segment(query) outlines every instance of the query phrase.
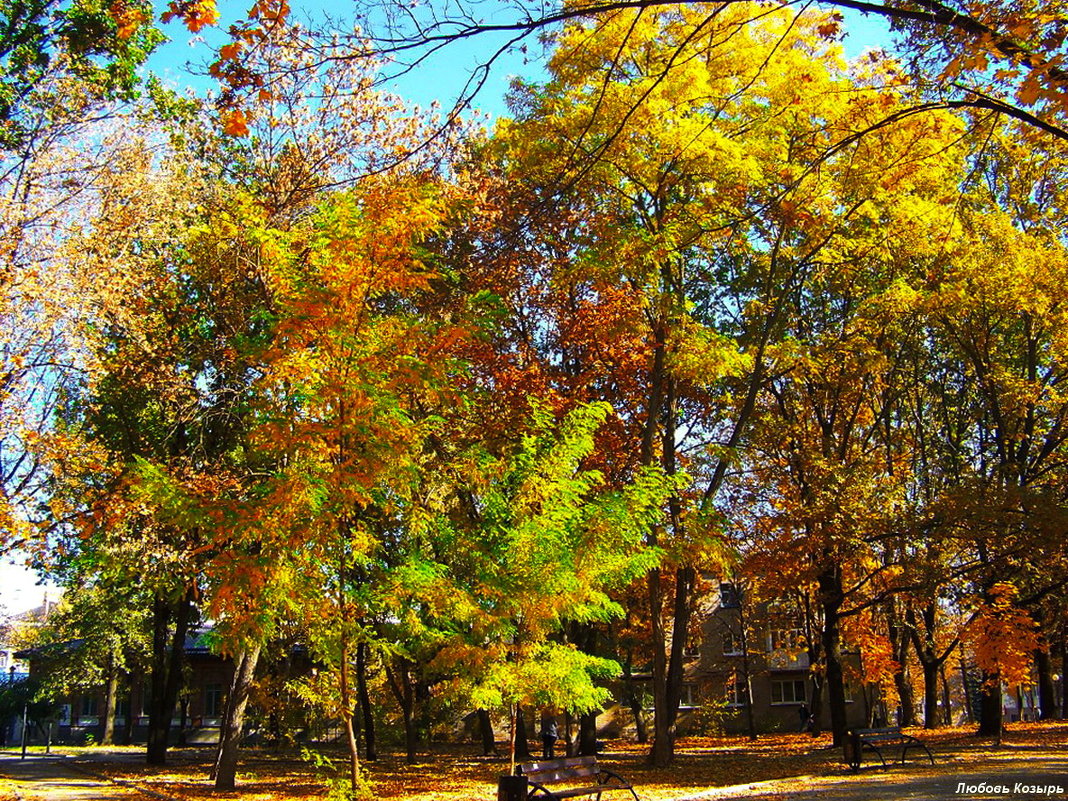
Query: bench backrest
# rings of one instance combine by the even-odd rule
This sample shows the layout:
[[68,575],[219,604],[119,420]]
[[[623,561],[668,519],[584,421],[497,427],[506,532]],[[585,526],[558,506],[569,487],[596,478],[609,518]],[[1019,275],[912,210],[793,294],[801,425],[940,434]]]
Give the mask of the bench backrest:
[[855,733],[865,740],[872,741],[898,739],[902,739],[902,733],[900,727],[884,727],[882,728],[856,729]]
[[519,771],[528,778],[531,782],[546,785],[557,784],[565,782],[571,783],[581,779],[595,779],[599,771],[595,755],[524,763],[519,766]]

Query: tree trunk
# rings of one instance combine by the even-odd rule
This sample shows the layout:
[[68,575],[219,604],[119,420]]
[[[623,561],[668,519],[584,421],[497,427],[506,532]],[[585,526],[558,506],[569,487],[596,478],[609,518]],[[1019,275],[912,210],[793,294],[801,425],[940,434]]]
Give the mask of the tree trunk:
[[172,607],[161,597],[155,597],[153,605],[152,664],[150,679],[150,688],[148,709],[147,760],[148,764],[165,765],[166,745],[170,720],[164,721],[164,704],[166,681],[167,655],[167,637]]
[[809,707],[812,720],[812,728],[811,732],[813,737],[821,735],[823,726],[823,682],[813,673],[808,684],[811,688],[811,697]]
[[429,683],[413,675],[413,715],[414,729],[416,738],[415,743],[417,752],[420,742],[424,746],[427,754],[433,754],[433,722],[430,707],[431,695]]
[[633,678],[633,656],[629,649],[623,667],[623,684],[625,701],[631,712],[635,722],[635,733],[638,744],[646,744],[648,737],[644,716],[644,712],[641,695]]
[[939,673],[942,692],[942,698],[943,710],[942,721],[944,725],[951,726],[953,722],[950,687],[945,668],[944,660],[939,667]]
[[367,683],[367,667],[368,645],[361,641],[357,646],[357,666],[357,692],[363,726],[366,754],[366,760],[373,761],[377,760],[377,749],[373,713]]
[[349,753],[348,768],[348,779],[354,796],[360,785],[360,772],[358,749],[353,722],[352,707],[347,707],[347,712],[342,713],[347,745]]
[[963,642],[958,644],[963,697],[964,695],[964,708],[965,712],[964,719],[968,722],[974,722],[973,697],[971,691],[967,666],[965,660],[965,652]]
[[750,646],[748,632],[749,625],[748,606],[749,601],[748,597],[749,591],[736,581],[735,585],[739,590],[739,626],[737,640],[740,646],[741,654],[742,680],[744,687],[744,710],[749,741],[756,741],[758,737],[752,700],[752,667],[750,659]]
[[924,729],[936,729],[940,724],[938,709],[938,689],[939,663],[935,661],[923,661],[924,687]]
[[402,708],[405,742],[405,758],[407,764],[415,764],[416,758],[418,747],[418,738],[415,726],[412,704],[408,703]]
[[[1064,671],[1061,676],[1061,701],[1060,720],[1068,720],[1068,671]],[[1068,657],[1062,664],[1068,665]]]
[[836,565],[824,570],[818,579],[824,618],[823,643],[826,682],[833,740],[833,745],[839,747],[843,744],[847,727],[846,707],[843,670],[841,660],[841,637],[839,612],[843,598],[841,571]]
[[260,653],[260,644],[253,644],[242,651],[233,675],[225,706],[213,772],[215,791],[233,791],[236,786],[236,773],[244,716]]
[[[649,757],[651,763],[657,766],[666,766],[672,761],[674,748],[674,728],[668,706],[668,672],[667,638],[662,615],[664,598],[662,573],[658,567],[647,573],[647,584],[653,656],[652,673],[652,687],[654,708],[653,741]],[[666,327],[663,320],[658,320],[654,326],[653,335],[655,344],[649,378],[648,400],[641,444],[640,461],[643,466],[651,466],[657,463],[656,444],[664,397],[665,379]],[[654,546],[658,543],[655,529],[648,544]]]
[[[148,764],[159,766],[165,765],[169,734],[180,688],[184,645],[192,612],[193,589],[189,588],[175,610],[166,599],[159,597],[155,598],[153,612],[153,660],[148,739],[146,757]],[[175,627],[169,650],[167,645],[169,624],[173,612]]]
[[914,706],[915,702],[908,664],[908,654],[910,639],[907,627],[899,620],[896,600],[891,600],[888,604],[888,634],[892,649],[892,655],[896,665],[893,677],[901,711],[899,726],[914,726]]
[[403,658],[398,657],[394,662],[393,669],[386,663],[386,673],[390,686],[401,709],[402,713],[406,753],[406,762],[413,765],[416,759],[418,739],[415,722],[415,696],[409,667]]
[[[339,605],[342,632],[340,645],[339,686],[341,699],[341,714],[346,737],[346,742],[349,754],[348,765],[348,777],[351,788],[352,795],[355,796],[360,786],[360,771],[358,747],[353,722],[353,705],[348,663],[350,658],[348,638],[345,633],[347,618],[347,605],[343,602]],[[338,593],[344,595],[343,587]]]
[[[822,624],[814,610],[811,597],[807,592],[799,596],[804,616],[804,627],[807,644],[806,648],[810,666],[817,667],[823,665],[823,641]],[[820,671],[809,669],[809,685],[811,689],[809,696],[809,706],[812,723],[810,732],[812,737],[820,737],[823,731],[823,688],[825,683]]]
[[652,628],[653,665],[652,674],[652,688],[654,708],[653,733],[653,741],[650,757],[651,763],[656,766],[664,766],[670,764],[673,754],[674,727],[670,725],[670,719],[668,713],[667,690],[668,661],[665,649],[666,641],[662,618],[662,576],[659,569],[652,569],[647,577]]
[[105,696],[103,731],[101,741],[101,745],[111,745],[114,740],[114,722],[119,682],[119,673],[114,656],[109,659],[109,673]]
[[628,682],[628,686],[627,703],[632,713],[635,723],[635,733],[636,739],[639,744],[646,744],[648,741],[648,734],[644,716],[644,710],[642,704],[640,694],[633,688],[633,682]]
[[524,712],[521,706],[516,705],[515,741],[515,755],[517,759],[521,759],[528,760],[533,758],[529,748],[528,734],[526,725]]
[[1056,703],[1056,698],[1050,654],[1048,648],[1040,647],[1034,651],[1034,657],[1038,681],[1040,720],[1047,720],[1053,719],[1057,716]]
[[1062,627],[1058,644],[1058,649],[1060,657],[1061,669],[1061,719],[1068,719],[1068,627]]
[[132,744],[135,720],[137,716],[134,708],[135,687],[143,687],[143,682],[139,681],[136,684],[132,674],[127,676],[126,683],[127,711],[124,722],[122,737],[122,745],[128,746]]
[[982,736],[995,736],[1000,744],[1003,722],[1002,693],[1000,677],[996,675],[991,675],[984,672],[981,690],[980,707],[980,717],[978,734]]
[[597,752],[597,729],[596,724],[597,712],[590,712],[580,716],[579,725],[579,735],[577,755],[582,756],[594,756]]
[[895,672],[894,679],[901,711],[900,726],[912,726],[915,722],[915,715],[913,689],[910,676],[906,667]]
[[187,695],[183,694],[178,703],[179,711],[179,724],[176,745],[178,747],[185,747],[187,744],[186,735],[186,731],[188,723],[188,717],[189,699]]
[[[653,676],[654,712],[654,737],[650,760],[655,766],[662,767],[670,765],[674,758],[674,747],[677,731],[676,726],[684,676],[684,654],[691,610],[691,598],[695,572],[693,568],[685,567],[676,570],[672,625],[671,650],[666,654],[663,647],[666,637],[662,626],[654,628],[660,628],[659,638],[654,632],[654,665]],[[655,571],[657,591],[660,583],[659,571]]]
[[931,600],[920,610],[923,623],[921,636],[920,626],[912,608],[908,609],[906,616],[911,629],[911,637],[917,656],[923,667],[924,685],[924,727],[928,729],[936,728],[942,724],[938,708],[938,684],[941,668],[952,652],[954,646],[950,646],[939,655],[936,643],[936,629],[938,618],[938,605]]
[[[667,684],[665,690],[667,733],[665,744],[667,748],[660,751],[656,763],[659,767],[673,762],[677,719],[682,693],[686,647],[689,634],[689,626],[692,608],[692,594],[696,579],[696,570],[689,566],[683,566],[675,570],[674,599],[670,656],[667,667]],[[665,420],[661,439],[662,467],[666,475],[675,476],[678,472],[676,447],[678,410],[678,401],[675,381],[668,372],[664,382],[665,392],[664,404]],[[668,511],[673,535],[679,542],[687,541],[681,500],[676,492],[668,498]]]
[[517,751],[518,735],[517,729],[521,715],[517,704],[509,704],[509,715],[510,719],[509,736],[509,775],[514,774],[518,755]]
[[478,723],[483,756],[497,755],[494,733],[491,718],[489,711],[484,709],[479,709],[477,712]]

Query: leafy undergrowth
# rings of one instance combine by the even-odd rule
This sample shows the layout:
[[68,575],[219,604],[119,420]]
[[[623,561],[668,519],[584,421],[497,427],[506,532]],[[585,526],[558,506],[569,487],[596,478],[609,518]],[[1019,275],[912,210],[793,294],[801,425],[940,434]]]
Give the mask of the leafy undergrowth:
[[[849,778],[850,774],[841,761],[841,749],[831,747],[830,735],[783,734],[763,736],[754,743],[742,737],[686,738],[679,740],[676,763],[669,769],[655,769],[645,763],[646,747],[610,740],[601,758],[605,766],[630,779],[644,801],[665,801],[714,788],[798,776]],[[322,798],[326,789],[308,765],[297,759],[264,751],[246,751],[236,793],[215,792],[206,777],[211,755],[207,750],[172,751],[171,765],[162,770],[137,763],[139,752],[82,752],[78,759],[92,771],[132,782],[176,799],[239,799],[243,801],[297,801]],[[409,766],[398,755],[390,754],[369,767],[379,798],[409,801],[464,801],[496,798],[496,775],[507,771],[507,760],[479,757],[471,746],[436,746],[436,752]],[[908,730],[928,744],[936,756],[936,767],[910,759],[909,772],[951,772],[968,763],[1000,758],[1023,759],[1028,751],[1068,751],[1068,721],[1037,724],[1015,724],[1007,728],[1001,748],[995,748],[992,740],[975,737],[974,727],[956,727],[936,731]]]

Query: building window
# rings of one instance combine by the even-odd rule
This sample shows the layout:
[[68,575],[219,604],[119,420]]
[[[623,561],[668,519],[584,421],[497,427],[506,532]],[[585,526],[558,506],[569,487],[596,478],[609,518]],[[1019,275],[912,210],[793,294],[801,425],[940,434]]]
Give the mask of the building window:
[[772,628],[769,632],[769,647],[771,651],[795,651],[802,650],[805,646],[805,638],[802,629],[795,627],[787,627],[785,628]]
[[680,699],[680,708],[694,708],[698,706],[699,702],[699,697],[697,684],[683,684],[681,688]]
[[221,684],[210,684],[205,687],[204,706],[204,716],[211,718],[221,717],[222,711],[222,688]]
[[781,599],[770,603],[768,607],[768,645],[770,651],[798,651],[803,650],[806,644],[800,611],[792,601]]
[[725,696],[727,707],[741,707],[745,705],[747,694],[747,683],[741,678],[735,678],[731,680],[728,680],[725,686]]
[[737,636],[731,629],[725,629],[722,637],[723,655],[740,655],[742,652],[742,646],[741,637]]
[[721,582],[719,587],[720,597],[720,608],[729,609],[736,609],[741,607],[741,597],[740,590],[735,583]]
[[692,658],[696,658],[700,656],[701,643],[699,639],[696,638],[688,640],[684,647],[683,653],[685,657]]
[[806,681],[803,679],[796,679],[788,680],[773,680],[771,686],[771,700],[772,704],[785,704],[804,703],[806,700]]
[[97,698],[94,696],[83,696],[82,699],[81,708],[79,717],[93,717],[97,716]]

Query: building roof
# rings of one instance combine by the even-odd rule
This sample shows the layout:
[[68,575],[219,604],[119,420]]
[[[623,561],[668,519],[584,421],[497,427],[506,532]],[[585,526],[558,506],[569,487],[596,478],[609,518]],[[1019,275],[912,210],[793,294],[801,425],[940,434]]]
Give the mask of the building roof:
[[[61,642],[32,647],[14,653],[15,658],[30,660],[48,660],[62,657],[79,650],[87,645],[88,640],[84,638],[79,638]],[[187,656],[195,657],[214,656],[209,645],[211,627],[192,630],[187,634],[184,643],[184,651]]]

